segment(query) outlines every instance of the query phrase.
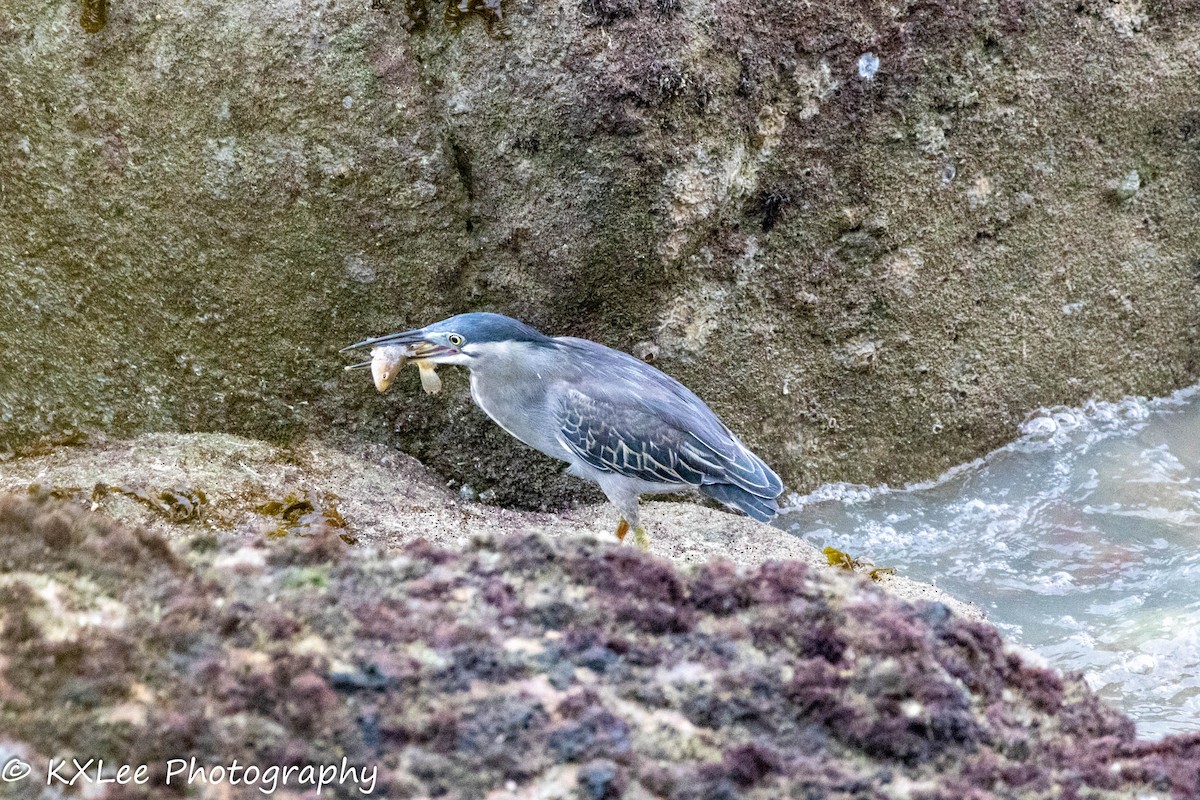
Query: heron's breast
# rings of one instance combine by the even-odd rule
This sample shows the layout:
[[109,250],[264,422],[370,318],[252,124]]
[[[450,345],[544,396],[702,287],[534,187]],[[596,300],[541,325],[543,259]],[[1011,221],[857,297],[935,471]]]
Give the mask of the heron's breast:
[[546,454],[565,460],[565,453],[558,441],[558,425],[553,411],[550,407],[547,386],[540,380],[527,381],[506,379],[503,375],[480,374],[473,371],[470,379],[471,393],[476,405],[509,434],[526,444]]

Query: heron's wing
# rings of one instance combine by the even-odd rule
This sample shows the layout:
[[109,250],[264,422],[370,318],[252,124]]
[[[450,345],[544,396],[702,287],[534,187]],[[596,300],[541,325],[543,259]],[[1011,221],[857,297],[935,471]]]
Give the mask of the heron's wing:
[[683,447],[689,454],[710,461],[715,460],[720,466],[718,482],[729,483],[759,497],[773,500],[783,492],[783,486],[779,477],[738,439],[722,426],[722,435],[705,436],[702,432],[688,431],[692,440]]
[[680,457],[680,443],[685,435],[634,404],[626,404],[588,396],[573,390],[567,390],[562,394],[558,409],[559,438],[567,449],[595,469],[649,482],[698,486],[703,482],[704,473]]
[[560,439],[568,450],[596,469],[650,482],[696,486],[719,483],[729,483],[760,497],[772,499],[781,494],[782,486],[777,476],[726,429],[705,406],[703,415],[693,408],[688,419],[670,402],[657,406],[646,402],[644,394],[633,393],[624,397],[608,392],[593,397],[568,388],[561,394],[558,409]]

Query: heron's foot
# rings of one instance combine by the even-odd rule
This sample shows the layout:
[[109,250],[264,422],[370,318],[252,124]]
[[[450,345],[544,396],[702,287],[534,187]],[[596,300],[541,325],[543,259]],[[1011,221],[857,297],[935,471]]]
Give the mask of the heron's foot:
[[643,526],[639,525],[633,529],[635,544],[643,551],[649,551],[649,539]]
[[622,517],[615,532],[617,539],[622,543],[630,528],[629,522]]

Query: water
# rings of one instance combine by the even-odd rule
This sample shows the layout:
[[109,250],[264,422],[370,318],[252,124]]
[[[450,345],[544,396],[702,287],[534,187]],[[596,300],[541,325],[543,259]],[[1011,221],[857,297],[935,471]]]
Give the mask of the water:
[[934,482],[900,490],[833,484],[795,502],[780,519],[783,527],[821,547],[828,545],[937,586],[982,608],[1008,638],[1038,652],[1059,669],[1082,671],[1093,689],[1136,719],[1140,736],[1149,738],[1200,730],[1200,384],[1163,399],[1090,404],[1082,409],[1057,408],[1040,411],[1022,426],[1020,439],[973,463],[956,468]]

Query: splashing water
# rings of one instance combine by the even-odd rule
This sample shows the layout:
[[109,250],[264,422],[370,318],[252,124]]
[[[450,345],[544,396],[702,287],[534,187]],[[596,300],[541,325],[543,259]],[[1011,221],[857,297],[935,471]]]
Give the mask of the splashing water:
[[1093,689],[1136,719],[1140,736],[1153,737],[1200,730],[1200,389],[1200,384],[1158,400],[1130,399],[1117,403],[1091,403],[1081,409],[1056,408],[1040,411],[1022,426],[1020,439],[986,457],[954,469],[935,481],[900,490],[837,484],[795,500],[780,518],[779,525],[819,546],[831,546],[941,588],[982,608],[1010,639],[1042,654],[1054,667],[1083,671]]

